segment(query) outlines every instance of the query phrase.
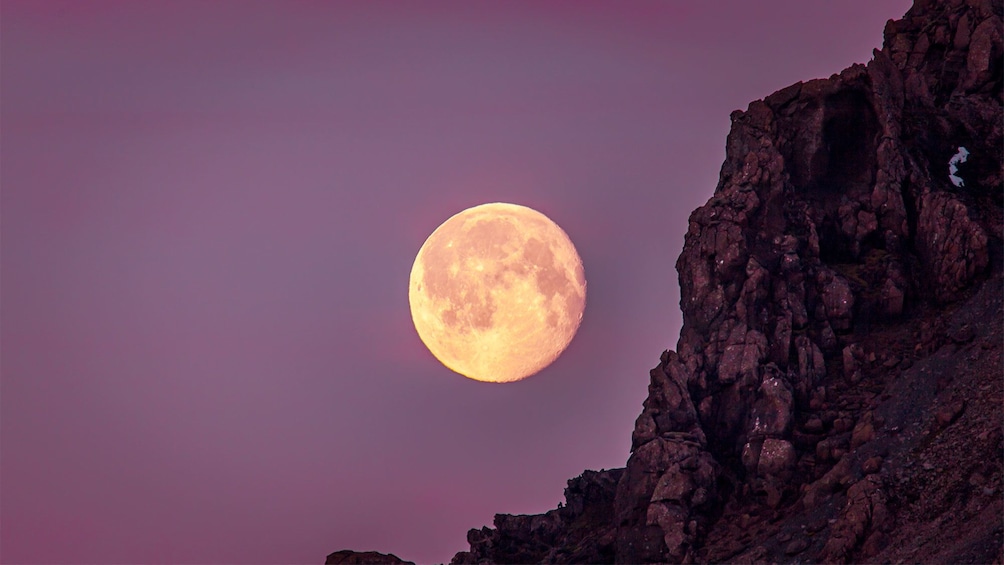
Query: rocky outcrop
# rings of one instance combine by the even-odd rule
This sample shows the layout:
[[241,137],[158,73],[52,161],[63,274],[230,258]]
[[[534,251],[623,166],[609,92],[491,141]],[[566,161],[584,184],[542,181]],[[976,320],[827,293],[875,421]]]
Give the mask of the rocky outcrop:
[[635,562],[662,561],[667,550],[671,558],[682,559],[695,540],[699,528],[708,524],[697,524],[694,518],[703,517],[717,503],[718,491],[716,481],[718,466],[707,449],[707,441],[687,387],[687,371],[674,352],[665,352],[659,366],[652,370],[648,396],[642,413],[637,420],[632,439],[632,455],[617,490],[615,502],[615,524],[617,528],[617,561]]
[[[879,562],[1004,562],[1004,501],[1002,345],[1004,341],[1004,162],[1002,0],[917,0],[903,19],[886,24],[884,46],[867,65],[856,65],[828,78],[794,84],[733,113],[725,160],[713,198],[692,214],[678,266],[684,324],[676,351],[666,351],[650,374],[649,393],[633,430],[631,454],[625,469],[585,475],[568,483],[568,506],[537,516],[496,516],[495,527],[469,532],[470,552],[459,552],[453,563]],[[968,160],[952,159],[965,147]]]
[[[1001,238],[1001,4],[989,1],[917,2],[903,20],[887,24],[885,46],[868,65],[855,65],[830,78],[795,84],[734,113],[718,188],[709,203],[692,213],[683,251],[678,261],[684,325],[676,353],[668,352],[653,374],[649,397],[633,435],[633,451],[618,491],[618,562],[688,562],[716,519],[722,481],[742,497],[758,498],[768,510],[797,499],[806,480],[820,474],[826,494],[849,485],[826,481],[826,468],[876,438],[874,422],[858,410],[833,411],[838,385],[854,387],[872,373],[867,361],[882,352],[872,340],[900,320],[947,309],[987,277],[993,247]],[[827,561],[846,558],[865,540],[880,502],[874,477],[849,487],[854,500],[818,557]],[[949,180],[948,162],[961,146],[972,154],[960,188]],[[670,504],[661,493],[675,493]]]
[[493,528],[471,529],[466,536],[471,550],[458,553],[450,563],[459,564],[506,563],[610,563],[614,557],[615,530],[613,526],[613,503],[616,486],[623,475],[623,469],[587,471],[580,476],[569,480],[565,493],[566,504],[541,515],[518,515],[496,514]]
[[349,550],[342,550],[329,554],[326,558],[325,565],[414,565],[413,562],[404,561],[392,554],[384,554],[372,551],[366,552],[357,552]]

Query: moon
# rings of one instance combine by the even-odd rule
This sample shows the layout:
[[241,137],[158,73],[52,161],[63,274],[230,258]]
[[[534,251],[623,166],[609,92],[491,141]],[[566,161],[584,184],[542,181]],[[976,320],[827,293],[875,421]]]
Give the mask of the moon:
[[585,305],[586,283],[581,259],[567,234],[545,215],[528,207],[505,203],[489,203],[466,209],[449,218],[430,235],[418,252],[410,275],[409,298],[412,317],[418,335],[433,355],[448,368],[471,379],[488,382],[513,382],[534,375],[552,363],[568,346],[580,326]]

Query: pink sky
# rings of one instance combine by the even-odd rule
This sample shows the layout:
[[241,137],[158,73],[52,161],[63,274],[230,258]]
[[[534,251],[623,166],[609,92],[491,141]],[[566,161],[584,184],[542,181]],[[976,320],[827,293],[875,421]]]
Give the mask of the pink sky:
[[[537,513],[557,506],[566,481],[582,470],[623,466],[651,368],[676,341],[681,323],[675,265],[690,212],[712,194],[722,162],[730,112],[798,80],[823,77],[870,58],[886,20],[902,16],[909,1],[632,2],[468,2],[174,1],[55,2],[4,0],[2,18],[2,111],[0,323],[0,559],[5,563],[321,563],[327,553],[345,548],[391,552],[420,563],[447,561],[466,546],[465,531],[491,523],[494,513]],[[583,258],[590,293],[581,330],[563,357],[534,378],[507,386],[476,382],[449,372],[425,350],[411,324],[406,291],[412,260],[427,235],[454,212],[492,200],[535,207],[563,226]]]

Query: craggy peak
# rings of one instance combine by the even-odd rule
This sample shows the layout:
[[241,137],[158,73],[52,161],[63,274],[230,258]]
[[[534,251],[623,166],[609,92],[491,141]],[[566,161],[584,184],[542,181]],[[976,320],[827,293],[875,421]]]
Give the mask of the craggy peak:
[[866,65],[856,64],[831,77],[790,85],[733,113],[725,160],[713,198],[691,214],[685,243],[677,261],[684,324],[676,349],[661,354],[631,438],[631,454],[624,469],[588,471],[568,482],[563,506],[540,515],[495,515],[494,528],[472,529],[467,535],[469,550],[456,553],[453,564],[522,563],[723,563],[866,562],[1001,563],[1004,556],[1002,332],[1004,213],[1002,0],[918,0],[902,19],[886,23],[883,46]]

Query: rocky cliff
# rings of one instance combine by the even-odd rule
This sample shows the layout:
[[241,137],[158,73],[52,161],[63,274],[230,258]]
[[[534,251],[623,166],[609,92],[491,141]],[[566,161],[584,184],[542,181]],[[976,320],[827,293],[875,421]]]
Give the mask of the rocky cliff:
[[677,262],[684,324],[676,351],[666,351],[651,375],[649,393],[632,435],[632,453],[624,470],[589,472],[569,482],[566,506],[539,516],[496,515],[495,527],[469,531],[470,551],[457,554],[453,563],[595,563],[848,561],[1001,562],[1004,537],[1002,490],[1002,388],[1002,242],[1004,238],[1004,170],[1002,155],[1002,0],[917,0],[903,19],[886,24],[884,46],[867,65],[855,65],[829,78],[794,84],[733,114],[725,161],[714,196],[691,215],[683,251]]
[[[496,515],[494,527],[468,531],[469,551],[458,552],[452,563],[921,562],[1004,563],[1004,269],[1004,46],[1004,0],[917,0],[903,19],[886,24],[884,45],[867,65],[856,65],[828,78],[791,85],[733,114],[726,155],[714,197],[691,215],[684,248],[677,262],[684,324],[676,351],[666,351],[650,374],[648,395],[632,435],[632,453],[624,469],[589,471],[568,482],[565,505],[541,515]],[[367,562],[365,553],[337,552],[327,562]]]

